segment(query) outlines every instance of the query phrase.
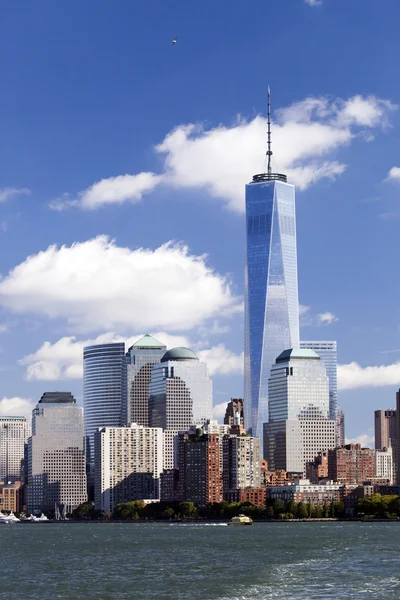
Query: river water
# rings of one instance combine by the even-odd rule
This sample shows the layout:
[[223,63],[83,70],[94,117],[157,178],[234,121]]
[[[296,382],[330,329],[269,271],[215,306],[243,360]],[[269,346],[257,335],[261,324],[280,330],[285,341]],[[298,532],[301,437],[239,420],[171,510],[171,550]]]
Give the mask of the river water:
[[356,523],[255,523],[253,527],[229,527],[223,524],[112,523],[66,524],[21,524],[0,526],[0,598],[28,600],[82,599],[87,600],[129,599],[214,600],[304,600],[319,599],[352,600],[400,600],[400,523]]

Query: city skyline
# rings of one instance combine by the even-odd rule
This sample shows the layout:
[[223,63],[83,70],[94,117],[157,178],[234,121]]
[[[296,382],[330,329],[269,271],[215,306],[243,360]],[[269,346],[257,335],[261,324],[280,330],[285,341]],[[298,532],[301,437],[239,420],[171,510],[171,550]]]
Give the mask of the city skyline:
[[[168,345],[192,347],[208,364],[213,378],[216,415],[230,397],[242,397],[244,228],[244,185],[264,167],[268,83],[273,91],[274,170],[285,173],[296,188],[298,248],[302,339],[339,341],[338,398],[346,416],[348,438],[372,445],[371,411],[391,405],[400,380],[396,264],[398,172],[399,85],[393,76],[396,53],[387,52],[388,39],[398,40],[394,27],[399,9],[393,0],[388,0],[385,11],[372,5],[362,28],[351,27],[359,17],[355,6],[327,0],[315,8],[299,0],[269,7],[265,20],[243,19],[244,15],[267,11],[261,0],[226,15],[218,6],[211,24],[208,3],[199,7],[194,21],[182,2],[170,11],[155,11],[140,7],[141,22],[154,24],[132,35],[132,24],[138,21],[132,7],[123,0],[124,20],[110,18],[111,8],[101,1],[94,11],[83,12],[73,4],[65,12],[55,5],[44,24],[39,13],[13,5],[7,13],[3,40],[8,59],[0,108],[4,117],[1,145],[3,171],[0,183],[0,363],[1,375],[0,414],[28,415],[44,389],[68,389],[83,404],[81,355],[83,346],[136,339],[148,332]],[[367,66],[362,58],[369,50],[372,37],[376,48]],[[268,20],[286,25],[265,34]],[[301,67],[293,60],[300,46],[305,50]],[[264,68],[272,47],[279,58]],[[337,47],[337,26],[341,28],[341,45]],[[170,42],[175,34],[180,41],[172,48]],[[73,81],[63,74],[75,73]]]

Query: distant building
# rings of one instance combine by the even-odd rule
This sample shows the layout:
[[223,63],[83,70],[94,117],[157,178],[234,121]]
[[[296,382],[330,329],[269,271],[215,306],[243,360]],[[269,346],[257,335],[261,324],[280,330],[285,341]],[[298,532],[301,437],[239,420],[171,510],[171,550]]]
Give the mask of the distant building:
[[337,419],[337,446],[344,446],[345,444],[345,415],[343,411],[338,406]]
[[239,431],[237,435],[232,434],[224,436],[223,441],[223,480],[224,498],[232,490],[248,488],[259,488],[261,484],[260,457],[260,439],[245,435],[241,435]]
[[160,500],[160,478],[163,468],[163,433],[161,428],[151,428],[131,423],[131,427],[105,427],[98,430],[95,435],[95,504],[96,508],[105,512],[112,512],[117,504],[134,500]]
[[66,513],[71,511],[87,500],[83,426],[83,409],[77,405],[74,397],[68,392],[45,392],[32,413],[32,434],[28,446],[28,510],[31,512],[35,510],[53,511],[57,508],[64,507]]
[[153,427],[160,427],[166,430],[186,431],[193,425],[202,426],[208,419],[212,419],[212,382],[206,364],[200,361],[194,352],[186,348],[175,348],[166,352],[161,359],[161,362],[153,367],[149,389],[149,425]]
[[375,449],[381,449],[390,447],[397,438],[396,427],[396,409],[388,409],[384,410],[376,410],[374,414],[375,434]]
[[270,471],[262,471],[262,485],[269,487],[280,486],[292,484],[296,480],[301,479],[304,475],[301,473],[290,473],[282,470]]
[[328,450],[328,475],[330,479],[346,484],[361,484],[365,482],[373,480],[376,476],[376,458],[374,449],[366,448],[362,448],[360,444],[351,444],[338,448]]
[[300,348],[305,349],[311,349],[316,352],[325,366],[327,375],[329,380],[329,419],[336,420],[338,416],[337,395],[337,341],[300,341]]
[[272,368],[269,383],[269,422],[265,424],[264,445],[264,457],[268,460],[270,471],[279,470],[305,474],[307,463],[313,460],[318,453],[335,447],[336,439],[336,422],[329,418],[329,389],[325,366],[317,354],[312,349],[289,349],[280,354]]
[[393,470],[393,453],[392,446],[388,448],[384,448],[380,450],[376,450],[376,479],[387,480],[390,485],[393,484],[394,475]]
[[89,465],[93,466],[94,460],[94,433],[100,427],[114,427],[121,426],[123,409],[126,404],[126,395],[127,391],[125,347],[125,343],[107,343],[85,347],[83,355],[84,375],[83,387],[84,391],[83,403],[84,409],[84,426],[86,442],[86,458]]
[[178,494],[179,474],[179,469],[164,469],[160,476],[160,500],[163,502],[174,502],[177,498]]
[[321,452],[315,457],[314,461],[309,462],[306,466],[306,478],[310,480],[314,484],[319,484],[320,480],[328,478],[328,452]]
[[26,418],[22,416],[0,416],[0,481],[9,482],[23,481],[24,477],[24,458],[25,446],[30,436],[30,427]]
[[249,502],[255,506],[260,508],[265,506],[267,493],[265,488],[261,487],[262,488],[248,488],[232,490],[224,493],[224,499],[230,503],[245,502]]
[[396,394],[396,433],[395,440],[393,444],[394,467],[395,479],[395,484],[400,484],[400,389]]
[[166,346],[153,337],[147,334],[130,347],[126,355],[127,361],[127,393],[125,397],[127,401],[126,408],[123,408],[123,424],[128,425],[135,423],[148,427],[149,423],[148,412],[149,388],[151,377],[151,373],[154,366],[159,363],[161,359],[167,350]]
[[318,485],[312,484],[308,479],[294,481],[294,484],[283,486],[271,487],[267,488],[267,497],[274,500],[279,499],[286,503],[293,500],[297,503],[301,501],[315,505],[322,506],[331,504],[331,502],[339,502],[341,499],[341,484],[334,482],[325,482]]
[[244,416],[243,399],[237,398],[232,398],[230,402],[228,402],[225,414],[224,420],[224,424],[231,426],[235,423],[235,415],[239,412],[240,420],[240,424],[244,427]]
[[189,501],[197,504],[203,506],[209,503],[221,502],[223,498],[223,494],[222,481],[220,469],[220,446],[218,434],[204,434],[203,430],[199,429],[196,433],[180,433],[178,437],[178,462],[179,472],[178,499],[182,501]]
[[22,509],[22,491],[21,482],[8,483],[0,481],[0,511],[11,512],[20,512]]

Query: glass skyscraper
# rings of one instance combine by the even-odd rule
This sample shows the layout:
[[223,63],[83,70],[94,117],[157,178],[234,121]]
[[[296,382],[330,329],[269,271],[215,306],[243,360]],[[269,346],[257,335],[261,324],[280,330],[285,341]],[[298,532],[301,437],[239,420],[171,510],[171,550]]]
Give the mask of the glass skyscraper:
[[299,348],[299,317],[296,230],[295,201],[295,187],[286,182],[286,176],[269,172],[261,175],[255,175],[252,182],[246,186],[246,258],[245,281],[245,344],[244,389],[245,427],[254,436],[262,437],[263,425],[268,419],[268,382],[271,368],[279,354],[287,348]]
[[326,372],[329,379],[329,413],[330,419],[336,420],[338,412],[337,399],[337,341],[300,341],[300,348],[311,349],[315,351],[320,357],[326,368]]

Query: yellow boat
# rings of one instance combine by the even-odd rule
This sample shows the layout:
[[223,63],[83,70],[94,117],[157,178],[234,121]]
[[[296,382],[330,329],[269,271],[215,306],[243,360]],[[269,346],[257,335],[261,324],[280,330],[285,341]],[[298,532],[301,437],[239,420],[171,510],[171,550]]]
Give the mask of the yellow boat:
[[228,523],[228,525],[235,525],[244,526],[253,525],[253,520],[249,517],[242,514],[241,515],[233,517]]

